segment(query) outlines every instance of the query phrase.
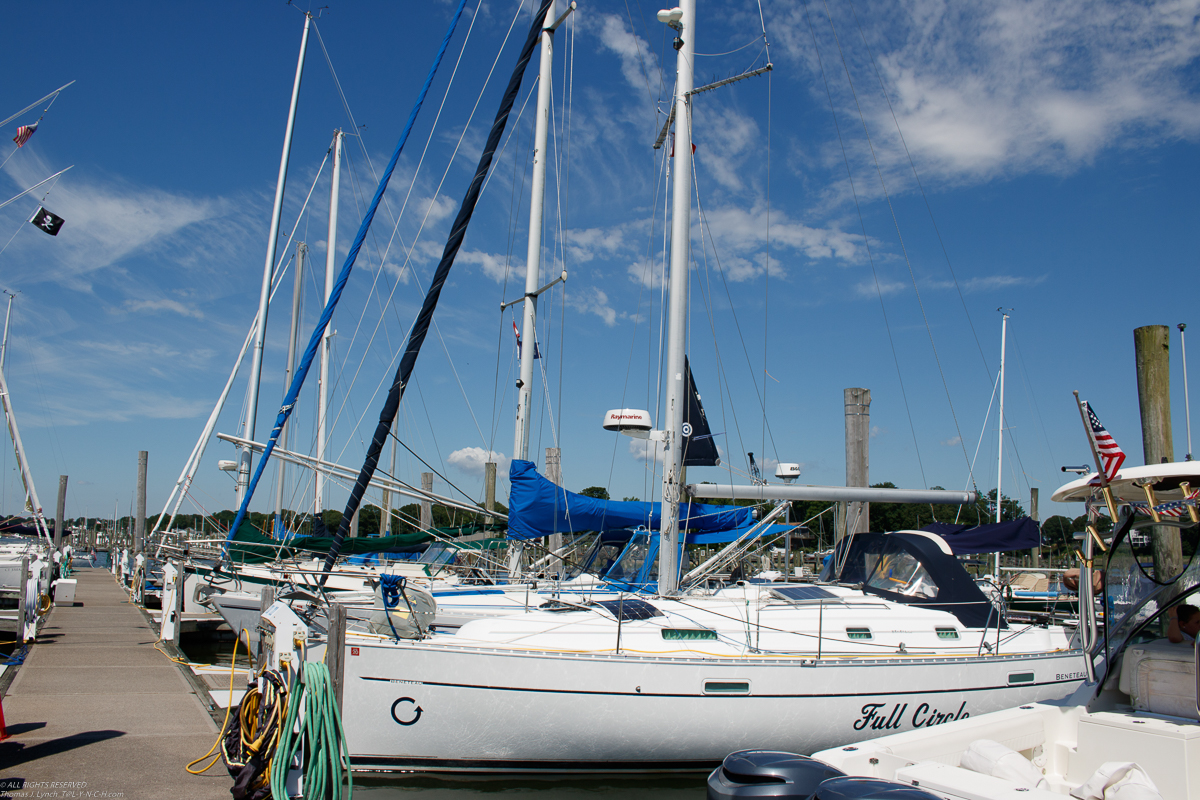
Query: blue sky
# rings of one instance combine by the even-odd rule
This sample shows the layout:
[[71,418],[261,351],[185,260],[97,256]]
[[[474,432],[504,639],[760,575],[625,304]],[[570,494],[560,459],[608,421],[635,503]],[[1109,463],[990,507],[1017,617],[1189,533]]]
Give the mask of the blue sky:
[[[1010,308],[1004,493],[1024,499],[1037,486],[1049,515],[1048,493],[1063,482],[1060,465],[1085,463],[1088,451],[1070,391],[1089,399],[1134,463],[1142,463],[1132,329],[1170,324],[1175,456],[1187,451],[1178,322],[1192,322],[1200,121],[1197,80],[1199,2],[996,2],[977,7],[921,0],[816,4],[762,2],[773,72],[695,98],[696,177],[689,354],[727,468],[691,470],[690,480],[745,481],[747,451],[766,463],[801,461],[804,483],[844,483],[843,388],[872,389],[871,479],[911,487],[971,484],[996,486],[996,410],[985,422],[1000,357],[1000,307]],[[257,306],[274,186],[303,16],[284,2],[226,3],[211,7],[132,2],[109,6],[65,3],[52,21],[30,4],[7,9],[1,117],[71,80],[29,143],[10,156],[16,126],[36,120],[40,108],[7,125],[0,140],[0,191],[5,199],[70,164],[43,202],[67,221],[55,239],[26,224],[44,190],[0,208],[0,286],[18,292],[6,373],[43,505],[52,512],[58,474],[70,475],[68,515],[128,513],[140,449],[150,451],[150,509],[160,509],[227,377]],[[587,2],[559,34],[545,270],[570,272],[565,290],[546,295],[539,334],[547,383],[537,382],[532,450],[560,444],[567,488],[605,485],[616,498],[654,492],[653,457],[599,425],[609,407],[657,408],[655,379],[663,239],[662,153],[651,148],[669,102],[676,56],[652,6]],[[336,318],[333,458],[358,468],[399,349],[439,255],[529,22],[529,4],[471,1],[400,164]],[[522,292],[527,228],[527,175],[536,66],[530,68],[507,136],[405,399],[400,438],[440,473],[436,490],[482,499],[482,461],[512,458],[514,354],[510,316],[496,309]],[[448,3],[353,2],[323,8],[307,56],[282,223],[311,247],[302,330],[311,331],[326,248],[329,171],[317,174],[335,127],[350,131],[340,201],[339,266],[454,8]],[[765,63],[757,3],[700,2],[697,51],[700,85]],[[264,437],[281,398],[292,280],[290,270],[271,310],[258,435]],[[215,466],[233,447],[212,443],[184,512],[232,507],[233,481]],[[9,448],[1,460],[0,511],[20,512],[20,487]],[[307,388],[296,415],[295,449],[312,450],[315,398]],[[244,369],[217,430],[237,434],[245,392]],[[286,492],[290,508],[310,502],[311,478],[292,474]],[[396,472],[413,483],[427,467],[403,451]],[[273,492],[260,490],[254,508],[272,508]],[[342,508],[345,489],[332,489],[330,507]]]

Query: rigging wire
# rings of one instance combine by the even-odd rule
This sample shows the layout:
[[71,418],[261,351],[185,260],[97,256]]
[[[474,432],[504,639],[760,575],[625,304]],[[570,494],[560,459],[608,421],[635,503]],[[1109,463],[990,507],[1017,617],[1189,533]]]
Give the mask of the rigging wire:
[[[713,250],[713,256],[717,264],[717,273],[720,277],[730,308],[730,315],[733,321],[747,366],[750,370],[751,380],[762,415],[765,433],[764,443],[769,436],[773,448],[775,447],[773,435],[767,415],[764,378],[764,388],[760,391],[758,377],[755,373],[745,335],[742,331],[728,282],[706,214],[700,197],[698,177],[694,182],[698,214],[702,231],[707,231],[708,240]],[[741,442],[740,428],[734,414],[734,424],[738,431],[738,437]],[[707,257],[707,247],[703,251]],[[732,386],[730,390],[732,399]]]
[[807,0],[804,5],[806,20],[818,59],[818,63],[830,110],[842,155],[863,238],[864,245],[872,273],[873,280],[891,350],[899,384],[913,441],[923,485],[929,487],[924,471],[915,428],[894,340],[875,263],[874,255],[866,229],[865,222],[837,113],[817,38],[810,14]]
[[936,236],[944,256],[954,284],[986,372],[990,376],[991,371],[964,297],[945,244],[933,214],[932,208],[901,129],[889,94],[886,89],[876,61],[856,13],[853,0],[849,0],[849,5],[879,84],[881,93],[886,101],[898,134],[918,186]]
[[[495,68],[501,56],[515,24],[520,15],[521,7],[518,7],[517,11],[499,48],[491,69],[481,88],[471,112],[466,123],[465,123],[437,187],[433,194],[415,238],[414,238],[407,251],[404,262],[399,270],[399,274],[403,275],[404,271],[409,265],[418,240],[429,218],[430,214],[435,206],[437,197],[454,163],[455,158],[462,145],[475,113],[486,91]],[[389,379],[389,375],[384,373],[368,401],[368,408],[373,403],[378,394]],[[360,360],[351,384],[353,386],[366,363],[366,352]],[[382,318],[376,324],[366,348],[369,350],[382,324]],[[388,298],[387,306],[395,308],[392,301],[396,290],[401,282],[397,281],[393,286]],[[395,366],[396,360],[404,354],[397,351],[391,358],[389,368]],[[414,270],[409,270],[419,290],[421,287],[419,278]],[[434,330],[438,333],[439,339],[441,338],[440,330],[435,320],[433,325]],[[413,181],[409,188],[409,194],[411,194],[417,176],[415,172]],[[433,133],[432,130],[426,144],[426,151],[432,139]],[[439,118],[446,99],[444,95],[442,104],[439,108]],[[459,59],[455,66],[455,73],[463,54],[460,50]],[[381,263],[385,263],[387,256],[386,250],[384,255],[381,259]],[[486,187],[486,182],[480,191],[481,196]],[[486,442],[486,438],[480,433],[481,441]],[[424,160],[425,150],[422,154],[422,161]],[[408,199],[408,195],[406,195],[405,205]],[[475,16],[471,19],[474,24]],[[389,240],[389,249],[392,244]],[[479,424],[476,422],[477,430]],[[410,324],[408,329],[412,329]],[[394,236],[396,228],[393,232]]]
[[[823,0],[827,18],[842,62],[854,102],[884,195],[896,232],[905,263],[911,279],[932,351],[946,395],[952,419],[962,445],[961,430],[957,418],[944,370],[942,366],[925,307],[899,224],[891,197],[887,187],[873,142],[871,138],[846,59],[827,1]],[[965,444],[962,449],[966,461]]]
[[1013,342],[1016,348],[1022,376],[1024,388],[1037,417],[1051,465],[1059,462],[1055,457],[1050,442],[1043,418],[1032,390],[1027,370],[1027,366],[1021,350],[1019,340],[1014,331]]
[[[451,368],[454,372],[462,395],[474,422],[478,433],[479,433],[481,443],[486,443],[487,439],[483,434],[467,394],[458,373],[443,336],[440,331],[440,327],[436,321],[432,321],[432,327],[434,331]],[[372,405],[381,390],[386,385],[391,372],[394,368],[397,360],[404,354],[399,351],[395,351],[388,365],[388,369],[383,371],[382,375],[374,391],[368,401],[368,408]],[[360,360],[351,383],[352,386],[356,384],[358,377],[365,365],[368,353],[374,341],[375,337],[382,326],[383,318],[381,317],[377,322],[367,346],[368,350],[364,351],[363,357]],[[418,290],[424,293],[419,276],[414,271],[409,273],[411,274]],[[392,307],[392,299],[396,290],[399,286],[399,281],[393,287],[388,299],[387,305]],[[453,163],[452,157],[443,176],[443,182],[449,170]],[[524,111],[524,105],[516,118],[519,123]],[[505,149],[502,147],[496,155],[500,156],[504,154]],[[486,182],[481,189],[481,196],[486,187]],[[413,247],[417,244],[414,238]],[[526,101],[527,103],[529,98],[527,95]],[[424,227],[424,219],[421,226]],[[357,327],[355,335],[357,337]]]
[[625,0],[625,7],[630,25],[630,29],[631,37],[634,42],[638,60],[639,70],[645,82],[648,96],[652,105],[657,108],[657,103],[650,85],[650,80],[649,75],[646,70],[645,61],[641,51],[641,40],[636,34],[636,28],[633,20],[633,16],[627,0]]
[[[520,159],[514,155],[512,162],[513,175],[510,194],[504,269],[500,289],[501,298],[506,297],[512,270],[513,249],[516,241],[516,221],[524,195],[525,182],[528,175],[529,159]],[[499,310],[499,320],[495,356],[495,371],[493,383],[492,418],[488,450],[494,452],[500,424],[500,412],[505,405],[506,393],[501,391],[499,374],[501,354],[506,333],[504,324],[505,310],[502,304]],[[515,125],[509,137],[515,137],[517,142],[513,153],[521,153],[521,125]],[[540,84],[540,73],[523,103],[520,118],[528,101]],[[510,368],[506,380],[511,374],[512,358],[509,362]],[[516,180],[519,171],[521,180]]]
[[[19,232],[21,231],[28,220],[22,219],[18,224],[13,234],[0,250],[0,255],[3,254]],[[58,174],[60,175],[55,176],[47,188],[38,205],[43,205],[50,192],[54,189],[62,173]]]
[[721,53],[694,53],[695,56],[700,57],[718,57],[730,55],[739,52],[760,42],[761,37],[756,36],[756,37],[746,44],[732,50]]

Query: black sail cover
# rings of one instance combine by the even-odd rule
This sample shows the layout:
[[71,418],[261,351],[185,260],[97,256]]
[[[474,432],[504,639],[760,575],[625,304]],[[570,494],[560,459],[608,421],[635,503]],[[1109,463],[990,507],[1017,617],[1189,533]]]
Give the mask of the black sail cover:
[[720,461],[714,438],[711,432],[694,380],[687,357],[685,355],[686,395],[688,400],[685,412],[683,433],[685,440],[683,462],[683,466],[719,466]]
[[544,0],[536,13],[480,158],[476,172],[464,198],[425,298],[411,331],[362,468],[350,495],[342,519],[324,563],[323,585],[349,531],[350,523],[378,466],[378,460],[398,411],[399,405],[427,333],[442,290],[461,245],[495,153],[506,126],[507,120],[521,86],[523,75],[541,33],[545,17],[552,0]]

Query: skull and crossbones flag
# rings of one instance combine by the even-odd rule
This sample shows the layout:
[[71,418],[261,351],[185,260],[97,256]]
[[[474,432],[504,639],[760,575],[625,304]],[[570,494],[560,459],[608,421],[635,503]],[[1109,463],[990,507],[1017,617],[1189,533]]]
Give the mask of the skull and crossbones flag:
[[40,229],[52,236],[56,236],[64,223],[64,219],[47,210],[43,207],[40,207],[30,220],[30,222]]

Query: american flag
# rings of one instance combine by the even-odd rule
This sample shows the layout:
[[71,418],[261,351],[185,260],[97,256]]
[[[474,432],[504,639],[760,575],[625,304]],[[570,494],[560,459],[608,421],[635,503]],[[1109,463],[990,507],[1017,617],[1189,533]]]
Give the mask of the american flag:
[[[1161,504],[1154,506],[1154,511],[1162,517],[1182,517],[1188,513],[1187,507],[1197,505],[1197,498],[1200,498],[1200,488],[1190,492],[1185,499]],[[1149,503],[1139,502],[1132,503],[1140,514],[1150,515]]]
[[1126,457],[1123,451],[1099,421],[1091,406],[1084,400],[1083,405],[1086,411],[1090,427],[1090,432],[1100,458],[1106,480],[1110,481],[1114,479]]
[[17,134],[13,140],[19,148],[21,147],[26,143],[36,130],[38,126],[36,122],[28,126],[22,126],[17,129]]

